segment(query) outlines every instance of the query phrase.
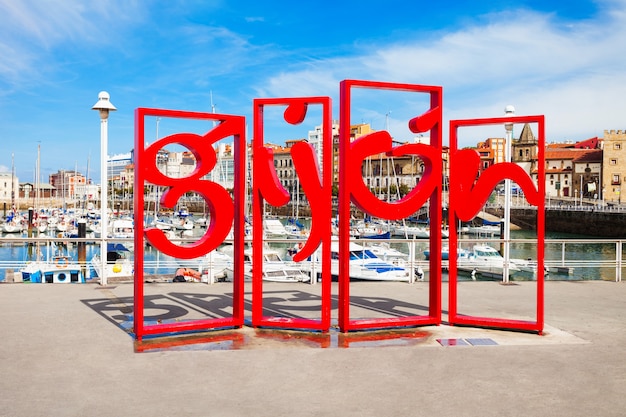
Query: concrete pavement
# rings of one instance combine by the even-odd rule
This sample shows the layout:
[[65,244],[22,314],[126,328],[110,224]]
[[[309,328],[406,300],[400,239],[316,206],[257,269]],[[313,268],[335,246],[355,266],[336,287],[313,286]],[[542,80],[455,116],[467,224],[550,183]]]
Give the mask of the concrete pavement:
[[[371,343],[343,337],[333,330],[323,344],[316,338],[276,332],[263,333],[247,327],[225,336],[221,341],[199,340],[185,344],[142,345],[137,349],[127,330],[132,305],[133,285],[125,284],[104,288],[94,284],[76,285],[0,284],[0,311],[3,331],[0,340],[0,416],[336,416],[623,416],[626,412],[626,285],[621,282],[546,282],[546,327],[544,335],[446,326],[428,326],[408,336]],[[213,316],[228,313],[229,284],[145,284],[145,292],[153,308],[145,312],[148,317],[170,319]],[[524,282],[506,286],[491,282],[462,282],[459,288],[459,313],[533,319],[535,282]],[[355,318],[392,314],[412,314],[427,304],[427,283],[353,283],[351,317]],[[265,307],[273,314],[316,315],[316,307],[309,297],[320,289],[306,284],[265,284]],[[461,341],[457,346],[444,346],[446,340]],[[444,285],[443,307],[447,308],[447,289]],[[249,285],[245,297],[250,300]]]

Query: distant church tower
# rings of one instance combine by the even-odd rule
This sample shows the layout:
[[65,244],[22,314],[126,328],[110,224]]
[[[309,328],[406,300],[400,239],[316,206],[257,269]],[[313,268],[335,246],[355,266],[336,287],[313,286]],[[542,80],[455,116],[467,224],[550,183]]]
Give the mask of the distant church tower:
[[626,131],[622,130],[605,130],[603,143],[602,180],[602,193],[601,198],[606,201],[610,201],[622,203],[626,201],[626,196],[624,196],[624,187],[626,180]]
[[521,132],[519,139],[512,142],[512,161],[523,168],[526,172],[530,174],[537,169],[538,149],[538,141],[534,135],[528,123],[526,123]]

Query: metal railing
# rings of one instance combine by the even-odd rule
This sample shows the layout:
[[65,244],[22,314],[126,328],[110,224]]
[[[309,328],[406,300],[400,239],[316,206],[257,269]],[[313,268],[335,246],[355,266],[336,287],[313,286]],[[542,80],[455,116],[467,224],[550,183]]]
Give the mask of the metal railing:
[[[626,248],[623,239],[545,239],[545,266],[549,271],[549,280],[609,280],[620,282],[625,272],[626,265],[624,261]],[[0,239],[0,249],[6,249],[5,252],[15,251],[16,255],[9,255],[0,260],[0,280],[4,280],[6,270],[12,270],[16,273],[29,262],[27,254],[31,251],[34,258],[36,251],[51,254],[54,246],[70,247],[72,251],[80,243],[94,246],[99,248],[101,240],[93,238],[37,238],[5,237]],[[376,245],[383,242],[388,245],[408,254],[408,266],[413,270],[419,266],[428,274],[429,264],[423,253],[429,246],[429,239],[356,239],[355,241],[363,245]],[[144,272],[156,273],[177,268],[179,264],[176,258],[156,255],[156,259],[144,260]],[[487,243],[497,248],[505,242],[501,238],[464,238],[459,240],[459,247],[466,247],[478,243]],[[517,246],[531,247],[536,244],[536,239],[510,239],[509,243],[512,248],[512,258],[516,258],[515,251]],[[272,245],[282,245],[284,250],[301,240],[295,239],[273,239],[265,241]],[[82,266],[89,268],[90,259],[77,259]],[[109,241],[131,243],[133,239],[110,239]],[[180,243],[193,242],[196,238],[180,239]],[[447,268],[447,261],[442,261],[442,268]],[[21,248],[21,256],[17,254]]]

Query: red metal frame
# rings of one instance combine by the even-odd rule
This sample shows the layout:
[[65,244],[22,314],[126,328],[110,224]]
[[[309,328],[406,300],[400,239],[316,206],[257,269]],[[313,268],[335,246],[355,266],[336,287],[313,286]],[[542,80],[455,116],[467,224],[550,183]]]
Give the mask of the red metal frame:
[[[442,139],[441,129],[442,115],[442,87],[434,86],[351,80],[345,80],[340,83],[340,128],[339,205],[339,325],[341,332],[379,328],[440,324],[441,320],[441,231],[438,226],[431,230],[430,241],[431,248],[429,288],[429,315],[350,320],[349,234],[350,223],[350,202],[354,203],[364,212],[383,219],[398,220],[412,215],[430,198],[430,224],[441,225],[441,171]],[[350,136],[352,97],[352,88],[367,88],[377,90],[390,90],[430,94],[430,107],[428,111],[408,121],[409,129],[414,133],[430,131],[431,145],[417,144],[409,144],[393,147],[391,137],[386,131],[377,132],[360,138],[351,143]],[[419,156],[424,162],[426,169],[423,179],[408,195],[393,203],[382,202],[367,189],[361,175],[361,161],[368,156],[386,151],[389,155],[400,155],[413,154]]]
[[[255,99],[253,103],[254,113],[253,168],[253,196],[252,200],[253,214],[253,267],[252,326],[257,327],[269,327],[317,330],[327,332],[330,327],[331,289],[330,261],[332,174],[332,112],[330,97],[305,97],[296,98]],[[296,143],[291,149],[292,157],[301,186],[307,196],[312,213],[311,232],[305,244],[294,257],[294,261],[301,261],[312,255],[315,257],[315,250],[322,245],[321,286],[320,319],[312,319],[268,316],[263,314],[263,263],[255,260],[263,259],[264,238],[263,233],[264,202],[280,207],[290,200],[289,192],[283,188],[278,179],[273,162],[273,151],[264,146],[264,107],[269,106],[285,106],[284,119],[288,124],[299,124],[304,120],[309,105],[322,105],[323,151],[321,170],[313,146],[305,142]]]
[[[167,187],[161,198],[161,206],[174,208],[180,196],[189,191],[195,191],[204,197],[211,214],[211,222],[204,236],[190,245],[175,245],[157,228],[144,228],[144,192],[134,192],[135,255],[134,260],[134,330],[136,339],[141,341],[144,336],[176,332],[193,331],[230,327],[241,327],[244,321],[243,255],[244,241],[245,173],[245,153],[246,145],[244,117],[211,113],[139,108],[135,112],[135,145],[134,149],[135,177],[134,190],[143,190],[146,183]],[[144,238],[158,250],[175,257],[189,259],[207,254],[221,244],[230,230],[234,226],[234,256],[233,313],[232,317],[213,319],[192,320],[181,322],[144,325]],[[160,139],[146,147],[145,134],[145,117],[157,117],[214,121],[218,124],[203,135],[187,133],[174,134]],[[159,150],[170,144],[177,144],[187,147],[197,159],[196,169],[189,176],[182,178],[171,178],[161,173],[156,164],[156,156]],[[233,196],[216,183],[200,179],[214,168],[216,161],[214,144],[227,137],[233,137],[235,181]]]
[[[527,331],[542,332],[544,323],[544,255],[545,233],[545,129],[544,116],[517,116],[493,118],[456,120],[450,120],[450,170],[449,227],[449,323],[453,324]],[[458,274],[457,265],[458,243],[456,224],[458,220],[469,221],[479,212],[498,182],[506,178],[516,181],[520,185],[528,202],[537,208],[537,267],[536,320],[530,321],[491,317],[482,317],[458,314],[457,298]],[[503,125],[507,123],[519,124],[530,123],[538,123],[538,179],[536,188],[531,178],[522,168],[513,163],[498,163],[484,170],[477,180],[480,158],[475,150],[459,150],[457,146],[457,132],[460,127],[491,125]]]

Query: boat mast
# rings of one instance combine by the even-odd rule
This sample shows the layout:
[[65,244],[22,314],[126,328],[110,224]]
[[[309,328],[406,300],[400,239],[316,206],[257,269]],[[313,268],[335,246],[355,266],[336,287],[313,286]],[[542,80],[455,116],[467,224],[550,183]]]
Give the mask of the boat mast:
[[11,191],[11,201],[12,209],[15,213],[15,184],[14,186],[15,180],[15,172],[14,157],[14,153],[12,153],[12,170]]
[[39,198],[40,200],[40,145],[38,142],[37,153],[37,158],[35,170],[35,202],[34,207],[35,205],[35,211],[37,211],[40,203]]
[[89,151],[87,163],[86,174],[84,192],[83,199],[85,203],[83,209],[86,210],[88,201],[88,187],[89,183],[90,159],[90,153]]
[[72,193],[72,198],[74,202],[74,208],[76,211],[76,207],[77,183],[77,161],[75,161],[75,166],[73,182]]

